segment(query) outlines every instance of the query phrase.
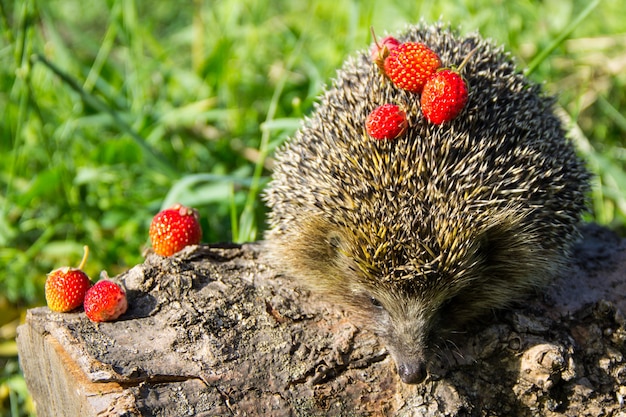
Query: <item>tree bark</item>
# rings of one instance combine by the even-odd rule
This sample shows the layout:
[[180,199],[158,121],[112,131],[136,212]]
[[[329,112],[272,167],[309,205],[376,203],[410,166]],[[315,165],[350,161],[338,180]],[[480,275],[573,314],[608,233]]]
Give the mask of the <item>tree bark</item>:
[[88,320],[83,312],[57,314],[44,307],[28,310],[26,321],[18,330],[18,347],[25,378],[37,407],[38,416],[221,416],[244,415],[281,416],[366,416],[373,415],[426,416],[626,416],[626,408],[622,408],[626,394],[626,319],[626,242],[605,229],[591,225],[586,227],[584,240],[576,247],[570,270],[523,305],[489,316],[450,343],[431,367],[428,379],[420,385],[404,385],[395,374],[394,364],[375,335],[358,328],[338,306],[326,304],[324,300],[299,288],[297,280],[280,276],[265,262],[263,243],[256,244],[189,247],[170,259],[151,254],[145,262],[114,278],[128,289],[129,310],[116,322],[96,324]]

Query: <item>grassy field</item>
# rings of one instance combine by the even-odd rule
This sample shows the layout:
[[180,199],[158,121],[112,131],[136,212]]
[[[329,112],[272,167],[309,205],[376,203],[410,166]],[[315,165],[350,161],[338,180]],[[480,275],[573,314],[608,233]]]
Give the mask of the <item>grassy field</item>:
[[445,20],[467,32],[476,30],[504,45],[517,59],[521,69],[531,67],[531,77],[559,96],[559,104],[570,119],[571,137],[596,174],[588,218],[622,231],[626,222],[626,31],[622,0],[469,1],[337,0],[298,2],[288,0],[157,2],[125,0],[0,0],[0,108],[4,109],[0,131],[0,265],[0,408],[2,417],[33,414],[17,361],[14,333],[27,307],[43,304],[45,273],[60,266],[78,264],[85,243],[92,249],[86,271],[94,280],[103,269],[113,276],[142,261],[151,216],[176,200],[200,209],[206,242],[255,240],[262,237],[265,211],[259,195],[270,173],[272,151],[295,131],[302,117],[310,112],[315,99],[347,55],[371,43],[369,28],[373,25],[380,36],[400,29],[410,22]]

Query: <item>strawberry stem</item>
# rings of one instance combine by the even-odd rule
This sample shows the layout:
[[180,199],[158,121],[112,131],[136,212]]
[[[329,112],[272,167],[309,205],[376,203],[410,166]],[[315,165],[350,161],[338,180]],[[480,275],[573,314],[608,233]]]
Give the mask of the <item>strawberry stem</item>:
[[372,26],[370,26],[370,30],[373,40],[375,44],[378,49],[381,49],[381,47],[377,40],[376,33],[375,35],[374,27]]
[[461,63],[457,68],[456,70],[459,74],[460,73],[469,60],[475,53],[477,51],[478,47],[476,47],[472,50],[471,50]]
[[80,264],[79,263],[78,269],[82,270],[84,267],[86,263],[89,253],[89,247],[86,245],[83,247],[84,251],[83,257]]

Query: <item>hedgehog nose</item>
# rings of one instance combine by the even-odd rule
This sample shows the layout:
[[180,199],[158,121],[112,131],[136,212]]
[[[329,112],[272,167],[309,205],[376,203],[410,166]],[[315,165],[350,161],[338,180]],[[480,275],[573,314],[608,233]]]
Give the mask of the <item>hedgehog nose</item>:
[[397,366],[397,371],[401,379],[404,383],[411,384],[416,384],[422,382],[426,377],[427,372],[426,367],[424,362],[417,362],[415,363],[399,363]]

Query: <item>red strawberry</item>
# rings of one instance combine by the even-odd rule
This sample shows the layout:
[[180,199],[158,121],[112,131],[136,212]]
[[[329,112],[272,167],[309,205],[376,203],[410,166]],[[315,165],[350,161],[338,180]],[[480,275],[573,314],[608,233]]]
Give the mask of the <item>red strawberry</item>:
[[406,114],[397,105],[391,104],[385,104],[373,110],[368,116],[365,123],[367,133],[372,137],[376,139],[394,139],[403,134],[407,127]]
[[422,93],[421,100],[421,109],[426,119],[432,123],[439,124],[452,120],[459,114],[466,104],[468,97],[468,91],[466,82],[459,73],[449,69],[445,69],[434,74],[427,82]]
[[437,72],[429,78],[424,87],[421,97],[421,104],[422,112],[427,120],[434,124],[441,124],[456,118],[466,105],[468,98],[468,87],[466,82],[460,73],[477,49],[475,48],[468,54],[458,68],[452,69],[444,69]]
[[374,45],[371,46],[370,55],[372,60],[380,69],[384,71],[384,63],[385,59],[393,49],[397,48],[401,43],[395,38],[391,36],[384,37],[380,43],[379,43],[376,38],[372,27],[372,34],[374,41]]
[[47,276],[45,284],[45,296],[48,307],[53,311],[60,312],[68,312],[82,306],[85,295],[91,284],[89,277],[82,271],[87,259],[89,251],[85,245],[83,258],[78,268],[64,267],[51,271]]
[[391,51],[384,62],[384,70],[386,74],[397,87],[412,92],[420,94],[428,78],[441,66],[441,62],[437,54],[428,47],[422,43],[412,42],[405,42]]
[[126,312],[128,304],[125,291],[118,284],[106,279],[99,281],[87,291],[84,301],[84,309],[87,316],[90,320],[96,322],[113,321]]
[[180,204],[177,204],[172,207],[158,213],[153,219],[149,230],[149,234],[154,252],[163,256],[170,256],[189,245],[198,244],[202,237],[202,230],[199,222],[197,210],[186,207]]

